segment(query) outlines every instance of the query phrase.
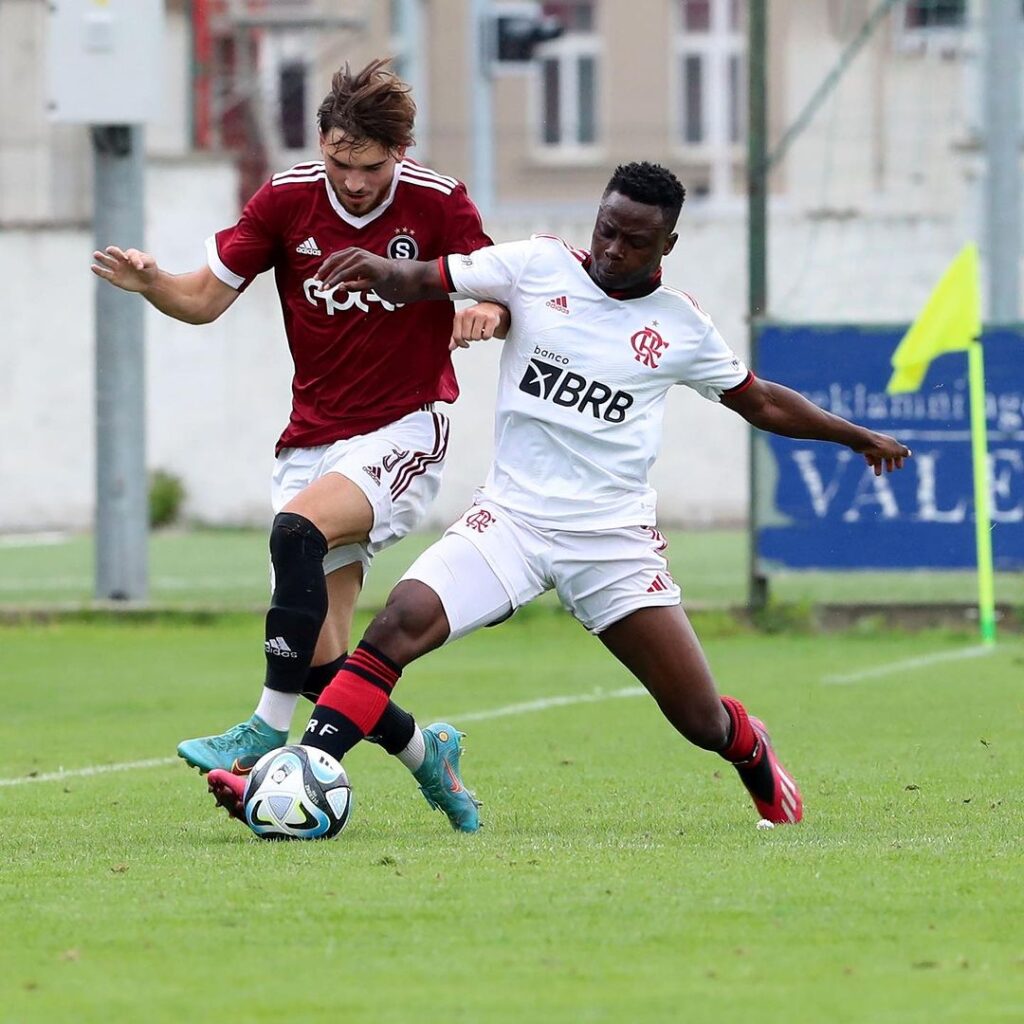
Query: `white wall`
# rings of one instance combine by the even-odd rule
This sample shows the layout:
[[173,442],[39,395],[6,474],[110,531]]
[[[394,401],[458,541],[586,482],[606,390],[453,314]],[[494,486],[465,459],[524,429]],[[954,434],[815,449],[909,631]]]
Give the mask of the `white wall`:
[[[93,510],[93,279],[88,270],[93,238],[87,232],[67,230],[0,231],[0,277],[6,289],[0,326],[0,531],[88,527]],[[148,464],[180,474],[188,487],[188,516],[215,524],[268,522],[268,484],[274,441],[288,419],[290,367],[273,281],[258,281],[217,324],[201,327],[182,325],[151,310],[147,320]],[[916,311],[963,237],[954,221],[911,217],[814,221],[791,219],[781,209],[773,213],[771,251],[773,308],[786,316],[808,320],[906,320]],[[670,400],[662,455],[653,480],[661,493],[661,522],[738,521],[746,515],[745,426],[729,412],[680,389]],[[148,181],[147,238],[162,266],[177,273],[204,262],[204,239],[234,215],[236,179],[232,166],[216,161],[151,162]],[[666,265],[666,279],[694,294],[741,355],[746,355],[744,223],[740,215],[707,219],[697,207],[683,213],[680,243]],[[463,396],[452,409],[453,439],[446,480],[431,526],[456,517],[485,473],[490,451],[479,439],[490,438],[497,346],[480,346],[456,355]],[[543,223],[513,222],[490,224],[495,240],[508,240],[536,230],[556,231],[575,243],[588,243],[590,223],[561,223],[549,216]]]

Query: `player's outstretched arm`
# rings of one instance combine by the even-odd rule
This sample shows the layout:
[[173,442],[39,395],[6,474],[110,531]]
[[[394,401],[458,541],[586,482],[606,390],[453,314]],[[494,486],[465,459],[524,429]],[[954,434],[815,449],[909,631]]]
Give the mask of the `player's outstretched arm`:
[[904,460],[912,455],[910,449],[892,437],[869,430],[824,410],[791,389],[767,380],[755,379],[750,387],[734,395],[723,395],[722,403],[742,416],[755,427],[784,436],[829,441],[842,444],[862,455],[877,475],[903,467]]
[[160,269],[152,255],[135,249],[122,250],[115,246],[108,246],[105,250],[94,252],[91,270],[96,276],[123,290],[139,293],[156,308],[167,315],[187,323],[202,324],[216,320],[234,301],[240,293],[222,281],[207,267],[186,274],[172,275]]
[[446,299],[450,297],[443,283],[437,261],[390,260],[358,248],[347,248],[329,255],[320,266],[316,276],[323,290],[338,288],[344,291],[363,291],[371,289],[381,298],[390,301],[405,302]]

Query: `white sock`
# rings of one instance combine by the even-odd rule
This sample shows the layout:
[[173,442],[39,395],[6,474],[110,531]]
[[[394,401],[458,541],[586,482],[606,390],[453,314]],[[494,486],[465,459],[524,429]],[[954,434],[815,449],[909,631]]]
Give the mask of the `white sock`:
[[255,710],[256,714],[273,729],[287,731],[290,727],[294,712],[300,698],[300,694],[293,694],[275,690],[264,687],[260,700]]
[[412,738],[407,746],[395,756],[411,771],[414,772],[422,765],[425,758],[425,744],[422,732],[417,724]]

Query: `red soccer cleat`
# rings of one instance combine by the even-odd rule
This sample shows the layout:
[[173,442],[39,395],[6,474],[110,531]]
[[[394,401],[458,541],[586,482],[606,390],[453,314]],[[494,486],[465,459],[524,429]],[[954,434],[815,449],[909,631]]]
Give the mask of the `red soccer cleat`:
[[215,799],[218,805],[225,808],[231,816],[244,822],[244,804],[243,800],[247,781],[245,777],[220,769],[213,769],[208,773],[207,778],[208,789]]
[[764,819],[776,824],[789,824],[801,821],[803,814],[802,797],[796,784],[782,766],[774,752],[769,735],[762,721],[752,716],[748,719],[759,739],[759,750],[749,762],[735,765],[737,772],[749,792],[758,811]]

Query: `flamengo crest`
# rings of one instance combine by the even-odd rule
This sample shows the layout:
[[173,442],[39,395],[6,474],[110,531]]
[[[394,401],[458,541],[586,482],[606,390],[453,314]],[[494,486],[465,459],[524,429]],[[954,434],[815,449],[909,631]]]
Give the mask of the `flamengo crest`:
[[660,359],[669,345],[653,327],[648,326],[632,335],[631,344],[637,361],[650,368],[656,368]]
[[465,521],[468,526],[480,533],[483,533],[485,529],[495,521],[494,517],[491,513],[484,509],[480,509],[467,515]]

